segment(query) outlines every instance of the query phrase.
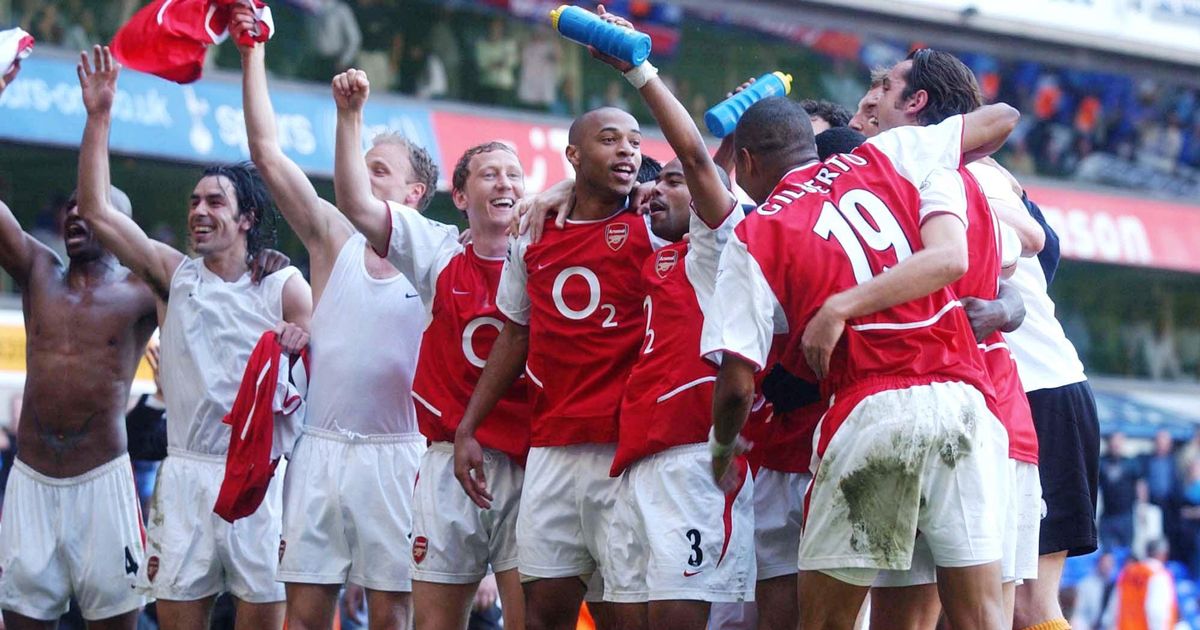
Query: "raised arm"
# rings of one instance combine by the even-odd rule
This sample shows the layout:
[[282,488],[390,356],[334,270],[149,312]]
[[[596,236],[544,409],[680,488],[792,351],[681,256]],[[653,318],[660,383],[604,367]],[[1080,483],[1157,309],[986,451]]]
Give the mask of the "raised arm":
[[[592,55],[629,76],[646,103],[680,162],[696,211],[706,224],[713,226],[720,224],[728,214],[733,204],[732,194],[721,180],[717,167],[705,144],[703,138],[692,117],[659,77],[656,70],[646,62],[637,71],[627,62],[599,53],[593,49]],[[603,19],[627,28],[633,28],[630,22],[600,9]],[[647,72],[653,75],[638,87]]]
[[0,266],[13,277],[17,284],[22,287],[28,286],[29,278],[38,257],[55,257],[53,251],[24,231],[8,206],[0,200]]
[[[327,276],[340,249],[353,232],[352,226],[332,205],[320,198],[307,176],[281,149],[278,139],[275,113],[269,96],[265,65],[265,43],[239,47],[243,69],[243,106],[251,158],[262,175],[281,213],[305,246],[316,265],[324,268],[323,275]],[[253,27],[255,17],[246,10],[238,10],[232,29],[235,41],[240,41],[237,34],[240,30]]]
[[334,183],[337,207],[367,239],[371,246],[379,252],[387,251],[391,228],[390,213],[387,204],[373,195],[365,162],[361,154],[362,110],[369,95],[369,82],[365,73],[359,70],[351,70],[334,77],[332,86],[337,112]]
[[1021,116],[1017,110],[1004,103],[996,103],[978,108],[964,116],[962,140],[963,162],[970,162],[990,155],[1002,147],[1015,128]]
[[149,284],[160,298],[166,300],[174,271],[185,257],[182,253],[162,243],[150,239],[131,217],[118,210],[111,201],[108,141],[111,124],[111,108],[115,95],[119,68],[108,47],[95,46],[92,61],[84,51],[77,67],[87,118],[80,151],[78,191],[78,207],[80,216],[86,220],[105,248],[113,252],[122,263]]

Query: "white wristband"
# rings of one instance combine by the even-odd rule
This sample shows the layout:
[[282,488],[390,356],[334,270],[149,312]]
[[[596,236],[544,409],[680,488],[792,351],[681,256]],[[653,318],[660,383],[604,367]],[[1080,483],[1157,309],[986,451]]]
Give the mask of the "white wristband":
[[710,429],[708,441],[710,452],[713,457],[722,457],[727,456],[733,452],[736,441],[736,436],[733,442],[726,444],[719,442],[715,434],[715,426]]
[[647,84],[650,80],[658,75],[658,69],[646,60],[640,64],[634,67],[623,75],[632,86],[639,90]]

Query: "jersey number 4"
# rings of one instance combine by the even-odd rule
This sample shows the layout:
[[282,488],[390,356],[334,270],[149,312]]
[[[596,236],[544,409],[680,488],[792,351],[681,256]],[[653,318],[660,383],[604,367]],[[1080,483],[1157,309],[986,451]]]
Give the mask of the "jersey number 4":
[[912,255],[912,246],[892,212],[882,200],[871,192],[863,189],[855,189],[847,192],[840,198],[838,206],[828,201],[823,206],[813,229],[816,234],[827,241],[832,236],[846,253],[858,284],[865,283],[874,276],[864,245],[878,252],[894,251],[898,263]]

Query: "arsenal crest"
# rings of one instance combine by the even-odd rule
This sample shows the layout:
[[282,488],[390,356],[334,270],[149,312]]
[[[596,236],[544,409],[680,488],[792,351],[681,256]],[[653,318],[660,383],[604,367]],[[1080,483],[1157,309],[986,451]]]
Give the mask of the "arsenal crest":
[[622,223],[616,223],[606,226],[605,230],[606,244],[614,251],[618,251],[624,244],[628,238],[629,228],[628,224]]
[[156,578],[159,567],[159,556],[151,556],[147,562],[147,576],[149,581],[153,582]]
[[660,278],[663,278],[674,269],[678,261],[678,250],[670,249],[672,250],[663,250],[659,251],[656,258],[655,271]]
[[428,543],[427,538],[423,536],[418,536],[413,543],[412,555],[414,563],[419,564],[426,558]]

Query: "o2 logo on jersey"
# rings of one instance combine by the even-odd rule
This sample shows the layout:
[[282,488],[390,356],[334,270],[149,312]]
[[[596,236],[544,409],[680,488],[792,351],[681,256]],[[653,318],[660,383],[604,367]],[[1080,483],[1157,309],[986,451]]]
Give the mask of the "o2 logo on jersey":
[[661,278],[665,278],[675,267],[678,261],[678,250],[670,249],[672,250],[660,250],[656,257],[655,270],[657,275]]
[[622,223],[614,223],[605,227],[605,241],[609,248],[614,252],[619,250],[626,242],[629,234],[629,228],[628,224]]
[[[615,320],[616,314],[616,307],[611,304],[601,304],[601,288],[598,276],[592,270],[582,266],[573,266],[564,269],[556,276],[552,289],[552,297],[555,305],[560,314],[568,319],[576,321],[587,319],[599,309],[607,314],[601,325],[602,329],[616,327],[620,324]],[[567,304],[564,298],[564,290],[568,281],[577,276],[587,284],[587,302],[581,309],[577,309]]]
[[470,364],[480,369],[484,368],[486,362],[486,358],[482,357],[475,351],[474,342],[475,333],[481,328],[487,326],[494,327],[498,333],[503,327],[503,322],[496,318],[486,316],[482,316],[473,319],[464,327],[462,335],[462,350],[465,357]]

